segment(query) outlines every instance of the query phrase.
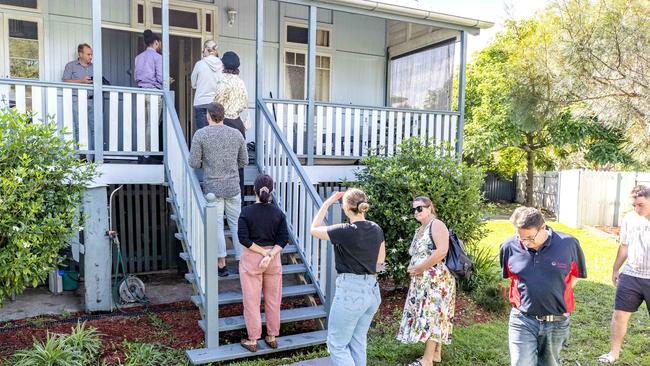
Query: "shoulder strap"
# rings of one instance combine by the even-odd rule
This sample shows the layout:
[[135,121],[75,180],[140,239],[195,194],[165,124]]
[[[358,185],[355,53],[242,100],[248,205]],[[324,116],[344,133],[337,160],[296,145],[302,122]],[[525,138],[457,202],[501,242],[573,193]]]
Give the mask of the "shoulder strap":
[[429,225],[429,230],[428,230],[431,241],[433,244],[434,250],[438,249],[432,235],[432,226],[433,220]]

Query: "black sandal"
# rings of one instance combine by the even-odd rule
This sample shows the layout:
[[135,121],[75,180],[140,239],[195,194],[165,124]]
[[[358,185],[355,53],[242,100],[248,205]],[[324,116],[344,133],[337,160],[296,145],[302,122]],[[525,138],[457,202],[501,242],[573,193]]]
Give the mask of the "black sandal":
[[271,348],[273,349],[277,349],[278,347],[277,337],[273,338],[275,339],[271,341],[269,341],[269,336],[266,336],[264,339],[265,343]]
[[241,339],[240,341],[240,345],[244,348],[251,352],[256,352],[257,350],[257,342],[254,343],[256,344],[249,344],[250,340],[246,339]]

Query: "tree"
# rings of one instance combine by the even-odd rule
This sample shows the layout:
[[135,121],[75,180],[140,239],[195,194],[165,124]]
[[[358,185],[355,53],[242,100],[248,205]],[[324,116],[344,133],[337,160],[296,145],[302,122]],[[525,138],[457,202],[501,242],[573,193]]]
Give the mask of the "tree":
[[[580,153],[587,161],[600,164],[630,163],[629,156],[622,152],[626,139],[612,138],[603,140],[595,138],[603,134],[603,127],[593,116],[584,116],[573,114],[573,106],[562,101],[555,86],[562,77],[553,54],[554,33],[546,21],[533,19],[519,22],[510,21],[492,44],[480,52],[468,68],[467,77],[465,161],[502,172],[512,172],[520,169],[525,161],[526,181],[526,204],[532,204],[534,166],[547,168],[559,165],[554,159],[560,160],[572,153]],[[609,127],[609,132],[617,132],[615,128]],[[566,126],[575,126],[575,130]]]
[[549,24],[556,32],[553,56],[558,67],[562,72],[562,78],[555,87],[562,90],[561,103],[577,105],[584,115],[596,115],[600,121],[627,131],[627,136],[633,144],[630,150],[638,160],[650,161],[650,105],[650,3],[646,0],[562,0],[552,5],[545,16]]
[[94,165],[78,160],[72,142],[64,140],[54,123],[32,123],[29,115],[6,109],[0,111],[0,306],[4,298],[23,291],[27,286],[37,286],[60,261],[59,251],[66,246],[66,241],[74,231],[78,231],[77,209],[81,203],[85,187],[95,175]]

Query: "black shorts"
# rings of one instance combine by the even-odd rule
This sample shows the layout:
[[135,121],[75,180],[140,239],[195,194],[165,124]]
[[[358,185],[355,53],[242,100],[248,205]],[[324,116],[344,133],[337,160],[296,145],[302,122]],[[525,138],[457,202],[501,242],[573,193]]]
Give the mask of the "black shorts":
[[636,312],[643,301],[645,301],[650,315],[650,279],[647,279],[621,274],[618,280],[616,291],[615,304],[614,309],[627,312]]

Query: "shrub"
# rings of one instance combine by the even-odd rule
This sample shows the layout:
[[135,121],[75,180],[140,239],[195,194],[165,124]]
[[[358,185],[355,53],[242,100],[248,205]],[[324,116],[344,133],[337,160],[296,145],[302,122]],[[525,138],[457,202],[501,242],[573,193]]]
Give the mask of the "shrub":
[[178,351],[160,344],[140,343],[124,341],[126,361],[122,364],[125,366],[148,366],[187,365],[189,364],[183,352]]
[[49,271],[60,262],[59,251],[66,246],[66,240],[78,226],[76,222],[76,211],[81,202],[85,187],[95,174],[93,165],[80,161],[75,155],[73,143],[64,139],[57,130],[54,123],[32,123],[29,115],[18,113],[14,110],[0,110],[0,307],[4,298],[15,293],[20,293],[28,286],[36,286],[45,279]]
[[387,252],[387,274],[398,284],[404,284],[409,279],[406,271],[410,257],[408,251],[414,232],[419,224],[413,218],[409,211],[413,197],[421,195],[429,196],[433,202],[439,218],[463,240],[470,247],[479,240],[483,232],[483,225],[481,218],[482,195],[480,189],[484,179],[484,172],[478,168],[467,166],[454,156],[450,147],[424,146],[416,137],[403,142],[393,156],[387,157],[372,155],[361,162],[368,168],[356,172],[359,187],[367,193],[371,207],[367,218],[379,224],[384,229]]
[[96,359],[99,354],[102,344],[99,333],[95,327],[86,327],[85,323],[77,323],[70,334],[65,336],[65,344],[76,352],[84,365],[89,364]]
[[461,287],[470,293],[470,297],[479,304],[488,310],[494,312],[501,312],[508,308],[508,303],[499,295],[499,284],[501,280],[501,274],[497,257],[492,253],[488,247],[480,247],[477,245],[472,245],[467,248],[468,254],[472,259],[474,264],[474,272],[472,277],[466,281],[461,281]]

